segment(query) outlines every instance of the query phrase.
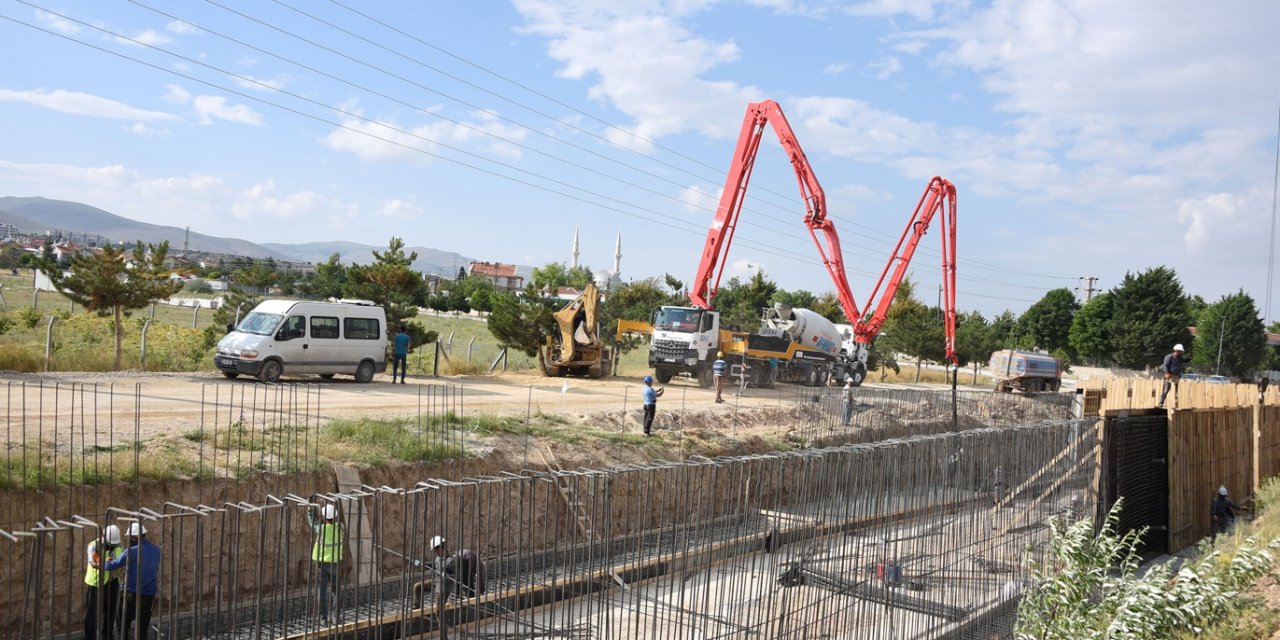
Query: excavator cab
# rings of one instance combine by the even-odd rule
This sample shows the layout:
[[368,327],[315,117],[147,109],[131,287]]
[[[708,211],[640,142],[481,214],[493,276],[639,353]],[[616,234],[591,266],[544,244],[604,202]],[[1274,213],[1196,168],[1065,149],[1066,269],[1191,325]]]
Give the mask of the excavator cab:
[[547,338],[544,348],[545,373],[550,376],[556,377],[572,375],[602,378],[608,373],[610,361],[608,350],[601,341],[599,333],[599,318],[600,292],[594,284],[588,284],[582,293],[560,310],[553,314],[557,327],[553,335]]

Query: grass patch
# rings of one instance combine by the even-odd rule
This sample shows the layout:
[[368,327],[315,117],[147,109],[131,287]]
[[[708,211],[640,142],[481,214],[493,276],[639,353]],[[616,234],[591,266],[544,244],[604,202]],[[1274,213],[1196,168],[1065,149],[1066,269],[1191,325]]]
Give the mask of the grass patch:
[[436,462],[459,458],[463,455],[459,448],[440,444],[442,434],[434,434],[429,430],[421,431],[417,429],[415,417],[383,419],[361,418],[346,420],[333,420],[321,429],[321,450],[331,457],[336,456],[372,467],[383,467],[396,462]]

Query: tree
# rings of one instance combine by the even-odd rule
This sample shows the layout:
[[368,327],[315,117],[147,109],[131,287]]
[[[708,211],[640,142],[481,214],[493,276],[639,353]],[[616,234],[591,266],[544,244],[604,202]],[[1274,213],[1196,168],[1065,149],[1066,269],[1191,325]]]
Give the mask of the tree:
[[941,360],[945,356],[944,329],[937,308],[929,308],[914,297],[914,284],[908,279],[904,278],[895,296],[884,325],[883,336],[889,348],[893,350],[916,359],[916,372],[915,381],[919,381],[923,360]]
[[1079,308],[1079,304],[1071,290],[1064,288],[1051,290],[1024,312],[1018,322],[1020,335],[1033,337],[1034,345],[1048,351],[1060,350],[1069,348],[1069,332],[1076,312]]
[[770,302],[778,290],[777,285],[765,275],[762,270],[757,270],[745,284],[735,277],[731,279],[721,287],[714,300],[715,305],[720,314],[722,327],[734,327],[754,329],[759,327],[762,312],[764,308],[771,306]]
[[[1259,368],[1269,371],[1280,371],[1280,347],[1268,345],[1264,350],[1264,356]],[[1280,333],[1280,321],[1276,321],[1267,326],[1268,333]]]
[[600,316],[600,332],[605,344],[617,347],[623,354],[640,345],[642,341],[638,336],[625,337],[621,342],[616,341],[616,326],[619,319],[642,321],[649,321],[653,310],[663,305],[682,303],[672,294],[667,293],[660,282],[653,278],[624,284],[610,293],[602,308]]
[[460,266],[458,272],[455,278],[456,281],[460,281],[464,279],[468,276],[466,269]]
[[804,290],[787,291],[779,289],[772,298],[772,303],[776,304],[780,303],[789,305],[794,308],[803,308],[813,310],[817,300],[816,296],[811,292]]
[[973,365],[973,383],[977,384],[977,378],[980,368],[989,362],[992,353],[1000,348],[997,338],[991,324],[978,311],[958,314],[956,333],[956,356],[960,366]]
[[1242,290],[1234,294],[1225,295],[1218,301],[1204,308],[1197,321],[1197,338],[1192,355],[1192,364],[1197,371],[1231,375],[1239,377],[1257,369],[1264,359],[1266,346],[1266,339],[1254,300]]
[[416,316],[419,309],[413,304],[413,299],[420,286],[422,278],[420,273],[412,270],[410,266],[417,258],[416,251],[405,255],[403,239],[392,237],[385,252],[373,251],[374,261],[371,265],[354,265],[348,269],[348,283],[345,292],[352,297],[367,299],[384,308],[388,323],[388,335],[408,318]]
[[333,253],[326,262],[317,264],[315,270],[298,285],[298,290],[307,295],[317,297],[322,299],[341,298],[348,281],[347,267],[340,262],[341,257],[340,253]]
[[508,292],[500,292],[495,294],[492,301],[492,308],[487,321],[489,331],[499,342],[501,346],[519,351],[528,356],[538,355],[541,368],[545,369],[545,362],[541,347],[545,339],[554,329],[553,307],[556,300],[541,297],[531,283],[526,289],[525,294],[520,297]]
[[825,292],[816,298],[811,309],[836,324],[851,324],[851,321],[846,317],[842,306],[837,296],[832,292]]
[[241,285],[255,296],[262,296],[276,280],[277,275],[267,262],[261,261],[252,261],[232,273],[232,280]]
[[1007,309],[995,317],[989,323],[993,341],[996,346],[994,350],[1005,348],[1014,348],[1015,332],[1017,324],[1017,318],[1011,311]]
[[107,245],[98,253],[77,254],[71,258],[69,274],[65,274],[55,262],[42,260],[39,267],[59,290],[89,311],[105,316],[112,315],[115,341],[114,370],[120,370],[122,359],[123,315],[179,292],[182,282],[170,279],[164,265],[169,245],[167,241],[157,245],[135,243],[130,257],[123,249]]
[[1119,286],[1111,291],[1113,298],[1112,323],[1112,344],[1115,361],[1122,366],[1137,369],[1157,366],[1175,343],[1189,344],[1191,340],[1189,326],[1192,320],[1188,312],[1187,300],[1182,287],[1173,270],[1166,267],[1156,267],[1135,275],[1127,273]]
[[1110,293],[1102,293],[1094,297],[1077,312],[1072,322],[1068,337],[1071,347],[1082,360],[1097,365],[1104,364],[1111,356],[1112,351],[1111,336],[1112,330],[1113,298]]
[[667,287],[671,289],[673,296],[681,296],[684,292],[684,283],[680,280],[668,273],[664,273],[663,282]]

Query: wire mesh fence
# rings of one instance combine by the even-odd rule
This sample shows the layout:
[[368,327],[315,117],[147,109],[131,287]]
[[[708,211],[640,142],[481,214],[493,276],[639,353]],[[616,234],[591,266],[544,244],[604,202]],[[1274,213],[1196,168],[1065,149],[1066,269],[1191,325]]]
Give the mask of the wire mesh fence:
[[[1047,518],[1092,514],[1093,431],[1089,422],[1059,421],[1000,429],[982,428],[796,452],[655,462],[598,469],[536,471],[306,493],[264,474],[241,480],[242,498],[223,486],[181,502],[128,492],[59,507],[25,527],[1,529],[0,637],[51,638],[75,635],[81,626],[86,547],[104,524],[142,523],[164,553],[151,625],[154,638],[436,637],[503,638],[678,638],[814,637],[933,638],[983,629],[1027,584],[1029,564],[1045,551]],[[315,531],[306,515],[334,504],[346,539],[331,615],[322,617]],[[445,538],[438,561],[434,537]]]

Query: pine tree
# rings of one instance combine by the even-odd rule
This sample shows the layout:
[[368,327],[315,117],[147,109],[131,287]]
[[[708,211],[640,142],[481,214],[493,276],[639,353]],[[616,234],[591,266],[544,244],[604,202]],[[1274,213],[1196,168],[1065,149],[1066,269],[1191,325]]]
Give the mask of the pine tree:
[[1192,354],[1192,364],[1197,371],[1228,375],[1241,376],[1257,369],[1264,359],[1266,347],[1264,328],[1254,301],[1248,294],[1241,290],[1234,294],[1225,295],[1218,301],[1205,307],[1198,317],[1196,346]]
[[417,259],[417,252],[404,253],[404,241],[397,237],[391,237],[386,251],[373,251],[374,263],[367,265],[353,265],[347,269],[348,281],[345,292],[351,297],[369,300],[384,308],[387,317],[389,337],[408,318],[416,316],[418,310],[413,300],[421,285],[422,278],[420,273],[411,269],[410,265]]
[[1185,345],[1191,342],[1189,327],[1192,320],[1188,311],[1188,303],[1183,289],[1173,270],[1166,267],[1157,267],[1135,275],[1127,273],[1120,286],[1111,291],[1113,298],[1111,333],[1114,358],[1117,363],[1127,368],[1140,369],[1158,365],[1174,344],[1181,343]]
[[168,248],[168,241],[157,245],[135,243],[131,255],[116,246],[105,245],[99,253],[77,254],[71,258],[69,273],[65,273],[55,262],[41,259],[39,268],[48,276],[53,285],[75,302],[87,310],[103,316],[112,315],[115,341],[114,369],[119,370],[122,365],[123,316],[133,310],[145,307],[156,301],[167,298],[181,289],[183,282],[169,279],[169,272],[164,266]]

